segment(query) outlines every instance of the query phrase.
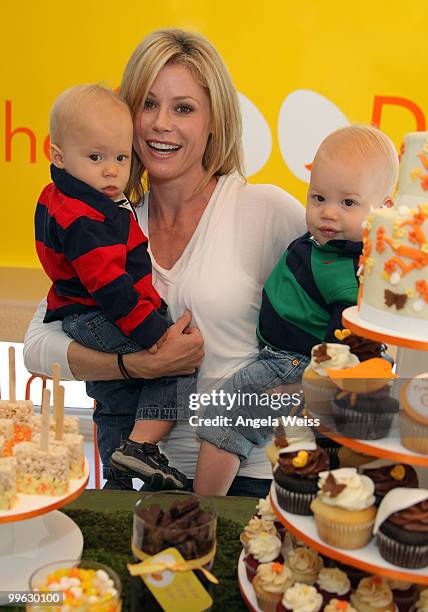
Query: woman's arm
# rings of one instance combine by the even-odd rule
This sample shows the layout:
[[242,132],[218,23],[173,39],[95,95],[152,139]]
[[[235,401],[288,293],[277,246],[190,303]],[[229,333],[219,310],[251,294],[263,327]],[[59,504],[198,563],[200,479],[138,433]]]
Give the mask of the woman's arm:
[[[85,347],[69,339],[62,329],[60,321],[47,324],[42,322],[46,309],[46,303],[44,299],[40,304],[31,322],[24,341],[24,363],[29,371],[50,375],[52,363],[58,362],[61,366],[61,375],[63,379],[93,380],[112,380],[122,378],[117,362],[117,355],[99,352]],[[187,374],[192,373],[201,363],[203,356],[203,340],[198,328],[187,328],[191,320],[191,313],[185,312],[170,329],[166,341],[153,356],[146,351],[124,355],[124,363],[129,373],[136,378],[155,378],[163,376]]]

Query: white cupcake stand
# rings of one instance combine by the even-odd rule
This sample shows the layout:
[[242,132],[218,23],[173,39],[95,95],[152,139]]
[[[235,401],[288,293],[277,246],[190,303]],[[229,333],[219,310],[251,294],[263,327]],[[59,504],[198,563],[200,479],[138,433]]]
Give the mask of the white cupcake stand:
[[[78,526],[67,516],[57,510],[77,498],[86,487],[89,479],[89,465],[85,459],[84,477],[71,480],[68,493],[57,497],[50,496],[18,494],[18,503],[12,510],[0,510],[0,592],[29,590],[29,579],[32,573],[41,566],[46,564],[64,559],[80,559],[83,548],[83,536]],[[8,603],[6,598],[3,602],[0,594],[0,606]]]
[[[428,586],[428,566],[418,570],[411,570],[393,565],[382,558],[376,546],[374,537],[366,547],[355,550],[345,550],[328,545],[319,538],[313,516],[301,516],[287,512],[281,508],[278,502],[274,484],[272,483],[270,494],[271,503],[278,520],[299,540],[325,556],[367,572],[388,578]],[[343,314],[343,325],[356,334],[380,342],[397,346],[397,373],[400,378],[411,378],[424,373],[428,373],[428,337],[399,334],[393,330],[372,325],[361,319],[356,306],[345,310]],[[325,421],[318,428],[324,435],[355,451],[376,457],[421,467],[428,468],[428,456],[414,452],[402,446],[398,436],[376,440],[359,440],[346,437],[334,432],[326,417],[321,417]],[[255,594],[251,584],[247,579],[244,560],[244,552],[242,552],[238,564],[238,579],[240,591],[248,609],[259,611]],[[308,416],[319,417],[316,413],[311,414],[306,410]]]

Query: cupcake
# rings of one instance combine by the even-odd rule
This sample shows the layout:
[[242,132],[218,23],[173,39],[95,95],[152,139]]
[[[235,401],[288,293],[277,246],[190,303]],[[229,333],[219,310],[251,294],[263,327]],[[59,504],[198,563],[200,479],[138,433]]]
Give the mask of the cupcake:
[[246,554],[248,554],[248,546],[250,541],[262,533],[266,533],[278,537],[278,533],[275,527],[273,522],[258,516],[255,516],[250,519],[249,523],[245,526],[243,531],[240,536],[240,540]]
[[316,581],[320,571],[323,567],[323,561],[316,551],[313,550],[306,547],[299,547],[290,551],[287,558],[287,564],[292,573],[293,581],[310,585],[314,585]]
[[326,605],[333,599],[344,598],[348,599],[351,592],[351,583],[345,572],[342,571],[336,568],[322,568],[320,571],[315,585],[323,598],[324,605]]
[[428,392],[428,379],[426,374],[418,376],[407,382],[401,387],[400,396],[401,403],[403,408],[400,412],[400,436],[402,445],[411,450],[423,454],[428,454],[428,409],[423,398]]
[[351,596],[351,603],[358,612],[394,612],[395,608],[392,592],[385,579],[378,576],[371,576],[361,580],[356,590]]
[[248,580],[251,582],[256,574],[257,567],[261,563],[278,562],[282,563],[284,559],[280,553],[282,544],[280,539],[277,537],[266,533],[262,533],[249,541],[248,548],[248,555],[244,558]]
[[383,359],[375,358],[359,364],[355,367],[344,370],[329,370],[328,373],[340,389],[332,403],[332,414],[336,429],[341,434],[352,438],[368,440],[386,437],[390,429],[394,415],[399,412],[399,404],[397,400],[391,397],[389,380],[395,377],[390,363]]
[[275,612],[277,605],[279,604],[286,589],[290,587],[293,583],[290,569],[287,566],[280,563],[262,563],[257,567],[256,574],[252,583],[256,596],[259,608],[264,612]]
[[343,468],[330,472],[321,472],[318,483],[319,493],[312,503],[311,508],[314,515],[319,537],[328,544],[345,549],[357,549],[366,545],[371,538],[376,512],[373,481],[366,476],[358,474],[355,468]]
[[358,468],[362,465],[371,461],[374,461],[376,458],[365,454],[354,451],[347,447],[343,446],[338,450],[339,467],[353,467]]
[[367,571],[364,571],[356,567],[351,566],[335,561],[335,566],[345,572],[347,576],[350,581],[352,588],[356,588],[362,578],[366,577],[369,575]]
[[330,438],[319,435],[316,440],[317,444],[323,449],[327,452],[329,465],[329,469],[333,470],[339,468],[339,452],[342,447],[342,445],[336,442]]
[[257,515],[264,519],[273,523],[278,533],[278,535],[283,542],[286,534],[286,529],[278,519],[272,507],[269,494],[266,498],[260,498],[258,503],[256,506],[257,511]]
[[285,591],[281,601],[277,608],[277,612],[317,612],[321,609],[323,602],[322,596],[317,591],[314,587],[306,584],[296,583]]
[[388,579],[387,581],[388,585],[392,592],[394,600],[398,608],[399,612],[408,612],[412,606],[418,599],[418,591],[415,585],[410,582],[401,581]]
[[301,515],[311,515],[310,505],[317,492],[317,479],[320,472],[328,468],[328,460],[327,453],[313,442],[301,441],[281,449],[278,464],[273,475],[279,505],[288,512]]
[[324,612],[357,612],[356,610],[348,601],[344,600],[332,599],[324,608]]
[[268,446],[266,450],[266,454],[274,470],[278,461],[281,449],[297,442],[304,442],[302,441],[315,442],[315,437],[311,428],[305,426],[291,425],[283,426],[285,425],[280,425],[275,429],[274,434],[273,443]]
[[410,569],[421,569],[428,565],[428,489],[403,488],[395,488],[386,494],[379,507],[374,529],[380,554],[384,559],[393,564]]
[[358,357],[360,362],[366,361],[373,358],[380,357],[387,349],[386,345],[357,335],[344,328],[343,330],[335,330],[335,335],[341,342],[349,347],[352,354]]
[[352,367],[359,363],[359,359],[354,355],[352,355],[348,346],[334,343],[323,343],[312,347],[311,354],[311,360],[308,366],[303,373],[302,382],[304,394],[305,408],[317,414],[330,414],[330,406],[336,392],[336,388],[333,382],[329,378],[327,372],[328,368],[338,369]]
[[419,593],[419,598],[415,604],[413,609],[412,612],[428,612],[428,589],[425,589]]
[[395,463],[389,460],[380,459],[361,465],[359,469],[360,473],[364,474],[373,480],[375,488],[376,505],[379,505],[386,493],[397,487],[414,488],[418,488],[418,478],[416,472],[412,466],[403,464]]

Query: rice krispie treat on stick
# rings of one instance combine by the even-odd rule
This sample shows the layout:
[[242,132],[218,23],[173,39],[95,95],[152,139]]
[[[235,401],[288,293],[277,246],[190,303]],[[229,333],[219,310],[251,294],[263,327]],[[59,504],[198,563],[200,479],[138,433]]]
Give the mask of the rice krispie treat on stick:
[[50,495],[56,496],[64,494],[68,491],[69,481],[69,468],[68,449],[62,445],[49,446],[50,392],[46,388],[43,392],[42,413],[42,423],[39,443],[26,442],[15,446],[15,455],[17,462],[17,481],[18,491],[29,494]]
[[17,495],[16,478],[16,462],[14,458],[9,457],[5,458],[0,458],[0,510],[10,510],[18,501]]

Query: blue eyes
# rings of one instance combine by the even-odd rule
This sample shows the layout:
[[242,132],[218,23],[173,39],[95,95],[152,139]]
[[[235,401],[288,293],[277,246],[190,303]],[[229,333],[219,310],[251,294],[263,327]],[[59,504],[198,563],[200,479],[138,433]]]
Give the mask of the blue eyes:
[[[174,111],[180,114],[188,114],[192,112],[193,108],[190,104],[181,103],[174,107]],[[147,99],[144,104],[144,110],[145,110],[149,111],[154,109],[156,105],[156,104],[153,100]]]

